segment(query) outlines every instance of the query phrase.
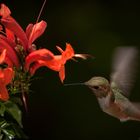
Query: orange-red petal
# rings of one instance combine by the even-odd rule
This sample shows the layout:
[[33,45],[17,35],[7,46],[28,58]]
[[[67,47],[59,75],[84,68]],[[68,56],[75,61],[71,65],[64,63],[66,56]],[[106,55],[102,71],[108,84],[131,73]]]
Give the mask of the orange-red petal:
[[2,16],[2,18],[6,18],[6,17],[10,16],[11,13],[9,8],[4,4],[0,4],[0,16]]
[[15,51],[8,43],[9,42],[7,42],[1,38],[0,39],[0,44],[1,48],[0,46],[0,51],[1,53],[4,49],[8,50],[6,52],[7,55],[11,60],[16,67],[19,67],[19,61]]
[[10,41],[15,42],[15,34],[14,36],[13,32],[6,28],[6,36]]
[[10,58],[6,56],[4,62],[5,63],[7,64],[9,68],[13,68],[14,65]]
[[34,75],[37,69],[41,67],[45,66],[45,61],[41,60],[36,61],[30,68],[30,70],[29,70],[31,75]]
[[62,83],[63,83],[63,82],[65,78],[65,67],[66,66],[62,65],[59,72],[59,76]]
[[4,84],[0,82],[0,100],[7,101],[9,99],[9,95],[7,89],[6,90],[6,85],[4,85]]
[[10,16],[6,18],[2,18],[1,21],[1,22],[5,27],[6,28],[13,32],[19,39],[21,43],[22,44],[25,51],[27,50],[28,46],[28,40],[26,35],[24,31],[21,27],[16,21],[15,19]]
[[63,49],[58,46],[56,46],[56,47],[61,54],[64,52]]
[[7,85],[11,82],[14,75],[14,73],[12,69],[13,68],[7,68],[3,69],[0,69],[0,99],[4,101],[7,101],[9,98],[9,96],[6,86]]
[[3,70],[4,76],[4,81],[5,85],[9,84],[12,80],[12,79],[14,76],[14,70],[13,72],[12,68],[6,68]]
[[4,30],[3,29],[2,25],[0,25],[0,31]]
[[74,51],[72,47],[69,43],[66,43],[66,48],[64,52],[62,54],[63,59],[67,60],[72,58],[74,55]]
[[53,56],[55,57],[51,60],[39,60],[34,63],[30,68],[30,73],[33,75],[36,71],[37,69],[43,66],[49,67],[48,68],[53,70],[56,71],[60,71],[61,65],[62,64],[61,61],[61,56],[60,55],[58,56]]
[[[47,26],[47,23],[46,22],[42,20],[42,22],[41,20],[38,24],[37,22],[33,27],[32,25],[28,26],[28,27],[27,31],[26,31],[29,37],[28,40],[29,38],[29,46],[40,36],[43,34]],[[32,31],[31,29],[32,26]],[[30,36],[29,34],[30,31]]]
[[6,55],[6,49],[4,49],[1,54],[0,57],[0,64],[1,64],[5,61]]
[[31,23],[26,27],[26,35],[29,40],[29,37],[31,33],[32,29],[34,25]]
[[25,62],[25,69],[28,71],[31,64],[39,60],[46,60],[46,61],[50,60],[54,58],[54,54],[50,51],[46,49],[40,49],[32,52],[26,57]]

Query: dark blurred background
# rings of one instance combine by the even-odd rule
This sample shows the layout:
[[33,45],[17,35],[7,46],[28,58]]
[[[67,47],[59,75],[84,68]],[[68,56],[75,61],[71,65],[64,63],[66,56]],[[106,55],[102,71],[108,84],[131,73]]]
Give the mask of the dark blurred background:
[[[81,60],[77,63],[70,61],[66,64],[66,76],[65,83],[82,82],[89,80],[93,76],[97,75],[104,76],[109,79],[111,71],[111,63],[112,53],[115,47],[120,46],[137,46],[139,49],[140,43],[140,4],[133,0],[105,0],[85,0],[87,1],[73,0],[68,1],[64,0],[47,0],[47,2],[40,19],[47,20],[48,26],[45,32],[35,43],[38,48],[45,47],[57,54],[58,52],[55,46],[58,45],[65,49],[65,43],[68,42],[72,45],[76,53],[87,53],[93,55],[96,59],[89,59],[85,61]],[[140,140],[140,122],[132,121],[122,123],[118,120],[102,112],[95,97],[87,87],[81,86],[66,87],[61,84],[57,73],[46,68],[42,68],[37,71],[35,75],[38,79],[33,81],[31,88],[32,91],[29,96],[28,100],[29,112],[24,115],[24,130],[31,140],[105,140]],[[26,0],[22,1],[16,0],[4,0],[1,1],[8,5],[12,12],[12,16],[17,20],[24,29],[30,22],[35,23],[44,0]],[[140,101],[140,95],[139,90],[140,82],[140,74],[139,72],[130,99],[133,101]]]

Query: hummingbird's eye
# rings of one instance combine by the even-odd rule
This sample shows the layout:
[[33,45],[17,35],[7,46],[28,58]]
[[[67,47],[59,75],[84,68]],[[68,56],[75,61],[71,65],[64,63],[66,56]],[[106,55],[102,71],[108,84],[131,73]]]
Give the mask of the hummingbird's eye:
[[99,89],[99,86],[93,86],[94,89]]

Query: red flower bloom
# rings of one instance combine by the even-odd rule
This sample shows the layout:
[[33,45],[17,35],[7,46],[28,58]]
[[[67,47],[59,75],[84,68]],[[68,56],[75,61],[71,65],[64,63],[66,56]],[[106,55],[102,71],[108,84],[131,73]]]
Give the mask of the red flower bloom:
[[[38,68],[42,66],[45,66],[55,71],[59,71],[59,76],[62,82],[64,82],[63,81],[65,77],[65,66],[64,66],[67,61],[68,60],[73,58],[71,57],[80,57],[85,58],[84,55],[78,54],[74,54],[74,50],[70,44],[66,44],[66,48],[64,52],[60,47],[57,47],[58,49],[61,53],[61,55],[55,55],[50,51],[47,49],[42,49],[36,50],[34,49],[34,45],[32,44],[38,37],[42,35],[46,28],[47,24],[44,20],[35,24],[29,24],[26,29],[26,33],[24,31],[14,18],[10,16],[11,13],[8,7],[3,4],[1,4],[0,12],[0,16],[3,17],[0,19],[1,25],[2,23],[6,30],[6,33],[5,31],[6,36],[2,35],[0,35],[0,52],[2,52],[5,48],[6,50],[6,55],[5,60],[7,57],[7,64],[9,61],[9,65],[11,65],[11,63],[18,68],[18,67],[22,66],[24,70],[28,71],[33,75]],[[20,64],[20,62],[19,58],[22,59],[23,63],[24,64]],[[22,50],[22,54],[21,51],[21,49]],[[16,54],[19,53],[18,55]],[[21,54],[23,55],[22,57]]]
[[23,48],[24,48],[24,51],[30,51],[28,50],[30,46],[36,38],[37,38],[44,32],[46,27],[46,23],[45,21],[41,21],[41,22],[34,24],[36,25],[30,24],[28,25],[26,30],[26,34],[24,31],[21,27],[16,21],[13,17],[10,16],[11,12],[8,11],[10,11],[8,7],[7,7],[3,4],[1,4],[0,15],[1,17],[2,15],[1,22],[5,27],[7,29],[13,33],[19,40],[19,43],[21,43]]
[[14,73],[12,69],[13,68],[6,68],[4,69],[0,69],[0,99],[4,101],[7,101],[9,98],[9,96],[6,86],[11,82],[14,75]]
[[[71,45],[67,43],[66,46],[66,48],[64,52],[60,47],[57,47],[62,54],[63,55],[54,55],[51,53],[50,52],[47,54],[40,53],[40,52],[35,54],[36,51],[29,54],[26,59],[26,63],[25,66],[28,71],[30,68],[30,73],[33,74],[34,74],[36,70],[42,66],[45,66],[55,71],[58,71],[59,72],[59,76],[61,80],[62,83],[65,77],[65,66],[64,66],[67,60],[72,59],[70,58],[74,57],[74,51]],[[46,59],[46,58],[48,54],[49,58]],[[43,51],[49,51],[45,49],[44,49]],[[30,67],[29,67],[32,63],[33,65]]]
[[41,21],[41,22],[34,24],[36,25],[30,24],[29,24],[26,30],[26,34],[24,31],[20,26],[10,15],[11,13],[8,7],[3,4],[1,4],[0,12],[0,16],[2,17],[0,20],[1,24],[3,24],[5,28],[6,32],[6,36],[5,36],[1,34],[0,37],[0,52],[2,52],[4,48],[5,49],[7,50],[7,54],[9,58],[13,63],[16,67],[18,67],[20,66],[19,62],[19,58],[17,56],[17,50],[21,50],[23,48],[26,55],[31,51],[33,50],[32,48],[32,44],[34,40],[40,36],[45,30],[46,26],[47,25],[45,21]]

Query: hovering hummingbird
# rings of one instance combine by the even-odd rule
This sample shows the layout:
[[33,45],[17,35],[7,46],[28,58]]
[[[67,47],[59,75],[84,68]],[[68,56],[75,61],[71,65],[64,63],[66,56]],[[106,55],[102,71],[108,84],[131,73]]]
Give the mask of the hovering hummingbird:
[[136,68],[137,64],[138,52],[136,48],[132,47],[117,47],[115,51],[113,59],[112,73],[110,77],[110,81],[103,77],[97,76],[93,77],[88,81],[84,83],[80,83],[68,84],[65,85],[85,85],[89,87],[93,92],[97,98],[97,99],[102,110],[104,112],[119,119],[121,121],[135,120],[140,121],[140,103],[131,102],[129,99],[130,91],[132,88],[133,83],[136,75]]

